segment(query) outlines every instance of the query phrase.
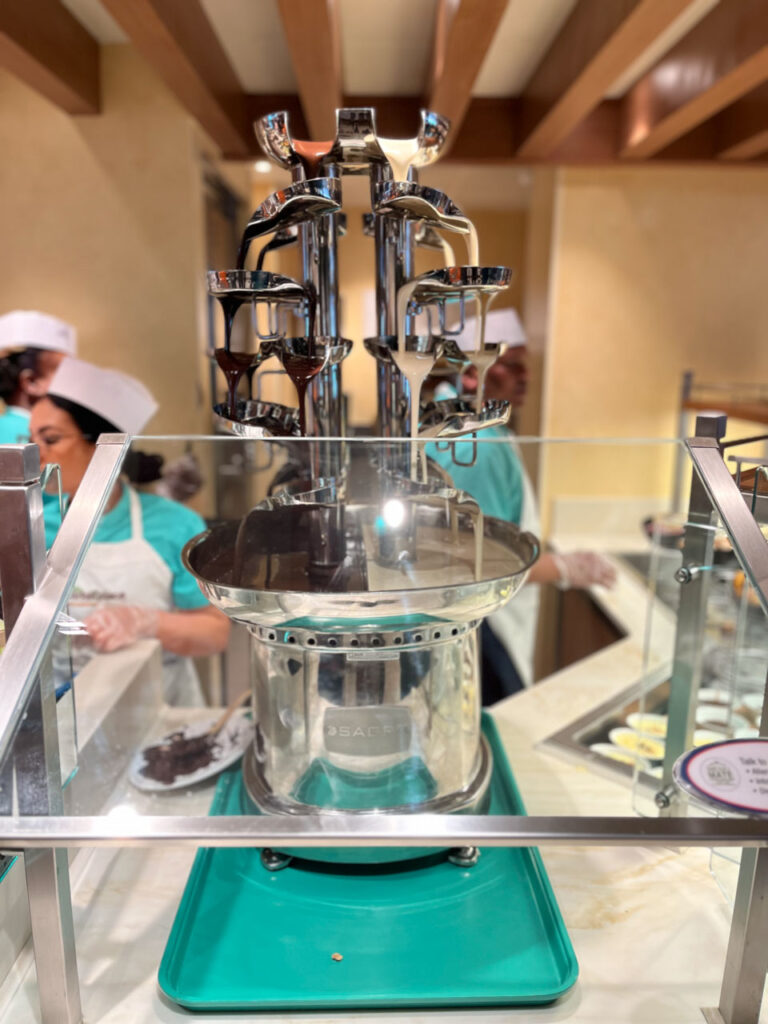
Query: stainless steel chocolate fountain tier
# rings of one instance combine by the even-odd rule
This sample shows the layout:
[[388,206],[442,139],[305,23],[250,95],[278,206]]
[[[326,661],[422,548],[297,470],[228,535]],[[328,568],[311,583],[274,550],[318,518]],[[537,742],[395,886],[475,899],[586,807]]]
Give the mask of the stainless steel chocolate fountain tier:
[[[506,421],[509,403],[463,399],[421,405],[420,395],[439,359],[457,374],[470,362],[482,369],[495,354],[480,327],[465,353],[454,339],[465,327],[465,305],[472,302],[481,326],[491,301],[510,282],[509,268],[480,265],[478,237],[471,222],[446,194],[418,184],[416,169],[438,158],[449,126],[439,115],[422,111],[420,131],[410,139],[381,138],[370,108],[338,110],[335,137],[321,142],[293,139],[284,113],[259,120],[256,132],[267,155],[292,172],[293,183],[264,200],[245,228],[235,272],[214,273],[208,281],[225,317],[225,346],[214,353],[227,382],[227,401],[215,408],[230,429],[244,437],[278,435],[283,464],[266,486],[269,495],[239,520],[216,526],[188,543],[182,557],[212,604],[250,629],[255,740],[243,763],[248,797],[265,812],[371,813],[480,810],[487,797],[492,760],[480,730],[479,630],[483,619],[516,594],[538,554],[538,541],[511,523],[485,517],[476,501],[452,485],[440,453],[446,440],[457,462],[456,436]],[[347,441],[341,374],[353,343],[342,339],[337,243],[342,234],[342,178],[361,173],[370,178],[377,336],[364,340],[376,366],[377,443]],[[274,354],[289,375],[304,411],[298,429],[295,412],[260,400],[250,389],[259,364]],[[296,280],[262,270],[264,255],[294,241],[302,253]],[[242,305],[252,308],[252,338],[243,352],[230,350],[232,323]],[[436,269],[416,277],[413,252],[420,245],[442,253]],[[460,265],[444,233],[463,235],[469,265]],[[254,239],[262,248],[253,271],[244,269]],[[394,859],[415,855],[402,850],[361,856]],[[474,458],[478,440],[465,443]]]
[[[262,810],[275,813],[435,811],[479,810],[486,796],[492,763],[481,737],[477,631],[481,620],[518,591],[538,553],[538,541],[515,525],[483,516],[475,502],[458,490],[394,479],[367,459],[358,459],[345,481],[313,492],[266,499],[240,520],[207,531],[187,544],[182,557],[210,601],[233,619],[248,624],[251,632],[256,741],[245,758],[244,776],[249,796]],[[355,493],[376,494],[375,499],[360,500]]]
[[287,631],[284,642],[301,642],[288,636],[293,628],[316,634],[309,646],[325,645],[338,648],[358,636],[352,647],[381,647],[377,634],[392,633],[401,645],[413,641],[413,630],[465,623],[487,616],[515,593],[538,554],[538,540],[511,523],[483,516],[476,503],[460,492],[446,489],[429,495],[392,494],[372,503],[322,502],[311,495],[266,499],[239,521],[214,527],[187,543],[182,557],[209,601],[236,621]]

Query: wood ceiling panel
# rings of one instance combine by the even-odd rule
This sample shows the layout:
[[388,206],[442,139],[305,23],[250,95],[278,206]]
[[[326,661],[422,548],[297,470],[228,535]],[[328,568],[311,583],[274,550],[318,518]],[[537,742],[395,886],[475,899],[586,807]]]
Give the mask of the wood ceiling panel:
[[716,150],[720,158],[727,160],[750,160],[768,151],[768,84],[760,87],[720,113],[713,120]]
[[233,158],[248,157],[254,150],[252,128],[248,117],[246,97],[222,47],[198,0],[101,0],[136,48],[167,84],[181,104],[193,115],[226,155]]
[[[524,160],[518,154],[518,135],[521,110],[519,98],[474,97],[451,147],[440,163],[481,166],[486,165],[616,165],[618,145],[622,127],[622,101],[617,99],[604,100],[544,159]],[[420,97],[356,95],[344,98],[349,105],[372,107],[377,110],[377,125],[382,135],[393,137],[410,137],[418,130]],[[649,162],[682,164],[714,162],[724,142],[716,121],[707,121],[654,156]],[[291,133],[298,138],[307,138],[307,130],[297,95],[266,94],[249,96],[249,108],[253,118],[282,109],[289,111]],[[741,162],[751,159],[752,153],[732,157]],[[768,151],[768,142],[763,148],[755,142],[756,151]],[[762,124],[766,124],[765,108],[761,108]],[[253,153],[259,155],[255,143]]]
[[632,88],[625,98],[624,123],[621,156],[631,158],[647,158],[659,152],[764,82],[768,79],[768,4],[763,0],[729,0],[718,5]]
[[507,99],[484,97],[474,97],[445,159],[469,163],[493,163],[502,164],[514,160],[517,147],[518,102],[515,98]]
[[296,93],[297,85],[276,0],[201,0],[204,10],[220,41],[244,91],[250,94],[281,94]]
[[341,44],[343,93],[348,94],[368,94],[396,96],[414,96],[423,93],[429,77],[433,38],[433,29],[438,0],[387,0],[383,2],[362,2],[358,0],[338,0]]
[[[616,81],[619,64],[627,76],[638,53],[680,26],[681,20],[691,22],[711,0],[580,0],[563,23],[575,0],[547,0],[533,13],[550,33],[557,18],[563,24],[522,96],[471,96],[491,49],[502,52],[503,34],[530,27],[533,14],[520,7],[529,0],[427,0],[419,10],[420,22],[405,17],[411,0],[393,0],[396,9],[377,7],[379,28],[372,32],[361,0],[259,0],[258,8],[249,0],[102,0],[110,35],[122,30],[229,158],[247,159],[258,153],[251,120],[278,109],[288,109],[295,138],[331,136],[334,129],[334,108],[343,104],[377,107],[380,133],[393,137],[413,136],[419,124],[420,91],[396,67],[390,51],[407,25],[409,36],[421,25],[412,77],[423,78],[428,44],[422,38],[430,13],[436,21],[428,104],[453,119],[451,162],[501,164],[528,162],[575,163],[615,162],[621,155],[661,161],[713,160],[746,161],[768,152],[768,80],[768,0],[721,0],[621,99],[601,99]],[[98,111],[98,44],[81,22],[93,0],[28,0],[0,5],[0,61],[65,109],[78,113]],[[339,10],[350,20],[345,38],[361,34],[378,58],[372,81],[384,65],[396,92],[343,90]],[[283,66],[273,91],[245,89],[230,56],[242,36],[240,63],[242,67],[271,23],[273,59]],[[356,82],[365,80],[366,51],[355,46]],[[285,67],[289,55],[297,72]]]
[[71,13],[56,0],[23,0],[23,2],[0,2],[0,64],[69,114],[97,114],[100,106],[99,52],[98,43]]
[[473,97],[507,98],[521,94],[536,68],[574,8],[577,0],[518,0],[509,0],[506,11],[478,75],[473,91]]
[[100,0],[61,0],[61,2],[77,19],[90,35],[94,37],[98,43],[108,45],[126,43],[127,38],[112,17],[105,11]]
[[295,75],[298,82],[300,99],[311,137],[318,140],[333,138],[335,127],[335,110],[342,105],[342,86],[340,41],[336,0],[278,0],[278,7]]
[[428,108],[450,119],[455,133],[459,129],[472,97],[472,89],[506,9],[507,0],[440,0],[436,18],[431,79],[427,103]]
[[714,6],[723,0],[692,0],[692,2],[680,16],[671,23],[668,29],[660,33],[649,48],[634,61],[628,64],[606,94],[606,99],[621,99],[630,88],[644,75],[709,13]]
[[692,4],[692,0],[589,0],[581,0],[570,16],[534,74],[523,95],[523,142],[520,148],[520,157],[538,159],[551,153],[572,134],[582,120],[598,105],[626,67],[637,59]]

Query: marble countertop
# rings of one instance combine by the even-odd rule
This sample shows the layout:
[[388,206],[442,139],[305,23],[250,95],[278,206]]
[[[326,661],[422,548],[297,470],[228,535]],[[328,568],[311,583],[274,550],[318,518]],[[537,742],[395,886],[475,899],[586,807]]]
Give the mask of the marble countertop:
[[[702,1024],[701,1007],[717,1006],[731,911],[709,869],[709,851],[700,849],[549,847],[541,852],[580,965],[579,981],[561,1001],[544,1008],[359,1014],[262,1015],[274,1023],[308,1018],[315,1024],[333,1021],[418,1022],[500,1020],[542,1024],[570,1020],[584,1024]],[[194,854],[190,849],[161,848],[87,851],[77,859],[73,880],[78,959],[86,1024],[168,1024],[186,1019],[238,1024],[259,1014],[190,1014],[167,1001],[157,987],[157,971]],[[632,814],[631,790],[626,782],[613,780],[540,748],[545,738],[641,677],[647,596],[641,581],[618,562],[619,578],[614,591],[598,595],[605,608],[626,630],[626,638],[495,707],[493,713],[526,805],[531,814]],[[113,795],[111,815],[158,813],[160,804],[165,813],[206,814],[214,784],[159,797],[138,793],[124,781]],[[27,946],[0,991],[0,1020],[17,1024],[37,1024],[39,1017],[33,957]],[[201,713],[166,709],[155,734]],[[658,658],[666,657],[675,622],[661,615]]]

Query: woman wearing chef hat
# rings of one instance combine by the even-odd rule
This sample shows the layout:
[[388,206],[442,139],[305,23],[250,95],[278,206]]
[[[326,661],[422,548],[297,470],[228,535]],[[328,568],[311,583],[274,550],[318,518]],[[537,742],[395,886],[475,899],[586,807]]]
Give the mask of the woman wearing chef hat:
[[[69,613],[84,622],[95,651],[112,652],[143,638],[157,638],[163,647],[164,691],[167,703],[200,704],[203,698],[191,658],[219,653],[226,647],[230,626],[227,617],[207,603],[191,574],[181,564],[181,551],[187,540],[206,529],[203,521],[193,510],[156,495],[136,492],[126,481],[116,483],[83,564],[70,601]],[[52,378],[46,395],[32,409],[30,436],[40,447],[42,464],[59,464],[63,491],[71,497],[78,489],[101,433],[139,433],[157,409],[155,399],[138,380],[114,370],[101,368],[77,359],[65,358]],[[74,670],[81,668],[87,654],[73,640]]]
[[[607,559],[594,551],[543,553],[532,568],[526,585],[514,598],[484,620],[482,636],[483,666],[483,704],[491,704],[533,683],[533,661],[539,605],[539,588],[530,584],[553,583],[563,589],[570,587],[584,588],[597,584],[611,587],[615,580],[615,570]],[[448,471],[456,485],[473,496],[485,514],[516,523],[523,529],[540,536],[540,523],[537,500],[521,458],[514,433],[504,426],[483,430],[482,438],[502,438],[509,443],[478,445],[474,464],[465,468],[454,464],[451,454],[430,451],[430,455]],[[527,392],[527,337],[515,310],[506,308],[487,314],[484,341],[497,343],[503,351],[487,372],[484,384],[484,399],[507,400],[514,410],[522,406]],[[462,376],[462,391],[473,395],[477,388],[477,374],[473,366]],[[476,322],[470,318],[462,335],[469,348],[475,342]],[[440,395],[439,384],[434,397],[452,397],[444,390]],[[473,460],[459,452],[459,459],[469,464]]]
[[0,398],[4,404],[4,410],[0,415],[0,444],[19,443],[28,440],[30,411],[35,402],[45,394],[49,381],[64,357],[76,355],[76,332],[72,326],[57,318],[37,311],[16,310],[0,317]]

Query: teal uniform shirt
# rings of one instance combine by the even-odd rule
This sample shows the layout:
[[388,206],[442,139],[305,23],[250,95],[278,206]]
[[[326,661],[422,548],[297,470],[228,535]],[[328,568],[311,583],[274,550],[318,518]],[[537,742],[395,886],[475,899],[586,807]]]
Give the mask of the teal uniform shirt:
[[[450,450],[439,450],[434,442],[426,446],[427,454],[449,473],[456,487],[466,492],[477,501],[484,515],[519,524],[522,510],[523,490],[523,479],[521,465],[510,435],[506,428],[499,426],[488,428],[480,432],[477,439],[475,464],[470,467],[454,464]],[[462,462],[470,462],[473,454],[473,440],[455,440],[456,458]],[[489,443],[483,443],[484,438],[500,438]]]
[[27,442],[29,438],[29,413],[25,410],[14,407],[8,407],[0,417],[0,444],[14,444]]
[[[206,607],[209,603],[203,595],[195,579],[182,564],[181,551],[188,540],[207,529],[204,521],[196,512],[175,502],[153,494],[138,492],[141,509],[144,539],[153,547],[168,566],[172,574],[171,590],[174,604],[180,609],[187,610]],[[93,541],[100,543],[115,543],[131,539],[131,525],[129,491],[124,484],[122,494],[116,506],[101,517]],[[58,498],[47,498],[43,505],[47,547],[51,545],[61,523],[58,506]]]

